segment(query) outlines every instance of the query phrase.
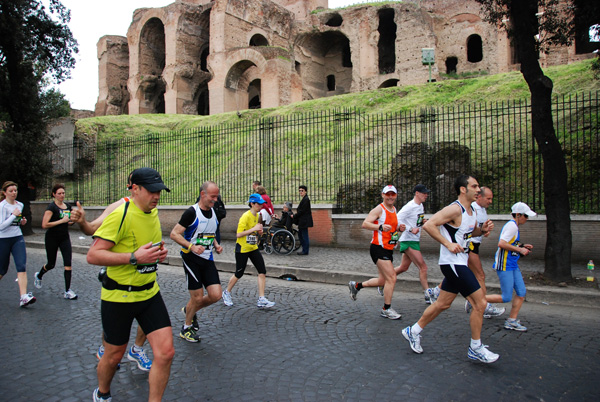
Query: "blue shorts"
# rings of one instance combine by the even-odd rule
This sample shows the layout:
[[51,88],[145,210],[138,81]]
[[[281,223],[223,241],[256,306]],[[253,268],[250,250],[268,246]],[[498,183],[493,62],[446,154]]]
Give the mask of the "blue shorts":
[[504,271],[496,271],[500,282],[502,294],[502,299],[504,303],[512,301],[513,288],[517,296],[521,297],[525,297],[526,293],[526,289],[522,275],[522,274],[519,268],[514,270]]
[[4,276],[8,270],[10,262],[10,255],[12,253],[17,272],[26,272],[26,248],[24,238],[21,234],[21,236],[6,238],[0,238],[0,275]]
[[465,298],[480,289],[480,285],[472,271],[467,266],[461,265],[440,265],[441,270],[445,278],[442,282],[441,290],[456,294],[460,293]]

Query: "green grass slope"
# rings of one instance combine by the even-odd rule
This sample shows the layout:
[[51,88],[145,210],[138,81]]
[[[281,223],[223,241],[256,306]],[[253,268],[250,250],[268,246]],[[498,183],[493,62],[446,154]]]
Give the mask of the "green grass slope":
[[[152,114],[136,115],[106,116],[78,120],[76,124],[78,134],[82,136],[92,136],[98,140],[136,136],[152,133],[183,130],[238,122],[242,119],[253,119],[274,116],[280,116],[340,108],[353,108],[369,113],[383,113],[409,110],[432,106],[436,107],[526,99],[530,97],[528,88],[520,72],[513,72],[467,79],[447,79],[443,81],[428,84],[389,88],[336,96],[301,102],[279,108],[241,111],[241,118],[234,112],[208,116]],[[554,81],[554,96],[569,96],[584,92],[600,90],[600,80],[594,80],[591,68],[592,59],[568,65],[550,67],[544,70],[545,74]]]

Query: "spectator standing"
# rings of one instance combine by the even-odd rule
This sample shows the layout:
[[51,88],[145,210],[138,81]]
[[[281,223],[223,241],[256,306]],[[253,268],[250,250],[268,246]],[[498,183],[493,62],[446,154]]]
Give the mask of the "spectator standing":
[[298,255],[309,255],[309,241],[308,228],[313,227],[313,223],[310,199],[307,194],[307,187],[304,185],[300,185],[298,190],[301,198],[301,200],[297,208],[297,212],[294,216],[294,222],[298,225],[299,237],[302,247],[301,251],[297,252]]

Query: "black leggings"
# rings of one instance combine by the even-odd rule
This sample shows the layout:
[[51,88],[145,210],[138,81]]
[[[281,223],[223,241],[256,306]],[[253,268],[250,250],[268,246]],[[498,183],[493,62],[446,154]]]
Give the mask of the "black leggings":
[[72,250],[70,238],[68,235],[65,237],[61,237],[47,236],[46,234],[45,241],[45,246],[47,257],[46,270],[50,270],[54,268],[56,264],[57,255],[58,249],[60,249],[64,264],[64,266],[72,266]]

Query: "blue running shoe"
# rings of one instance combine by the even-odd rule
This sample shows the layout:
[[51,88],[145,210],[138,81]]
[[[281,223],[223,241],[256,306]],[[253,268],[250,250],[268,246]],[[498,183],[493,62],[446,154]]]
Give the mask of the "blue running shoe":
[[[98,359],[99,360],[101,359],[104,353],[104,346],[100,346],[97,352],[96,356]],[[120,364],[121,363],[117,364],[117,368],[115,369],[119,370],[120,368]]]
[[127,356],[128,360],[136,362],[139,369],[143,371],[150,371],[152,365],[152,361],[147,357],[142,347],[139,353],[133,352],[133,345],[129,350]]

